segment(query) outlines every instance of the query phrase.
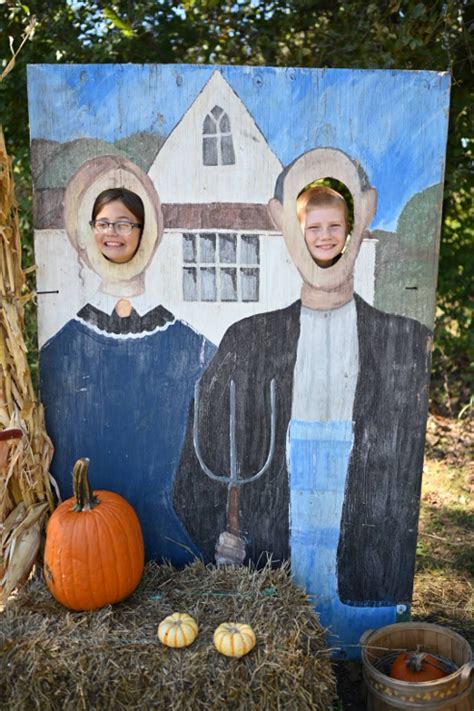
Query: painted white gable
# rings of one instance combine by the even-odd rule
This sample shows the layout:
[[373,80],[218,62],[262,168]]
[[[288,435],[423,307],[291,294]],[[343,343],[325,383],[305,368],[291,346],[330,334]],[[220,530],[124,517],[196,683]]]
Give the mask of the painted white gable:
[[[150,175],[163,203],[202,203],[215,202],[266,203],[273,195],[276,180],[282,169],[282,165],[272,150],[250,114],[241,100],[225,80],[220,72],[216,70],[187,112],[173,130],[162,147],[149,171]],[[222,108],[229,118],[235,159],[234,165],[203,165],[203,125],[206,117],[216,105]]]

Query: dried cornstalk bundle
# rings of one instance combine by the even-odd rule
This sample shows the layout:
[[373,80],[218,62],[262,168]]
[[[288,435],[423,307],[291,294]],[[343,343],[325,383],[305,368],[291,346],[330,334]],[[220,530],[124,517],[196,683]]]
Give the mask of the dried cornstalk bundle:
[[24,304],[32,296],[27,293],[25,275],[21,266],[21,243],[11,164],[6,152],[3,134],[0,129],[0,421],[0,595],[4,599],[30,572],[40,546],[47,511],[54,507],[49,472],[52,447],[45,431],[43,412],[35,397],[27,360],[27,351],[24,338]]
[[[256,711],[260,709],[298,711],[329,711],[336,695],[336,682],[324,633],[304,591],[292,583],[286,567],[275,569],[269,564],[259,571],[249,567],[207,567],[197,560],[180,571],[169,565],[147,564],[141,583],[132,597],[122,603],[90,612],[72,613],[54,600],[40,577],[33,577],[6,605],[2,620],[3,652],[0,695],[9,711],[19,711],[27,708],[56,709],[97,709],[115,711],[155,709]],[[250,624],[256,636],[256,646],[243,658],[230,658],[218,653],[213,642],[213,631],[226,620]],[[174,649],[163,645],[156,634],[159,623],[173,612],[186,612],[196,620],[199,630],[196,640],[189,647]]]

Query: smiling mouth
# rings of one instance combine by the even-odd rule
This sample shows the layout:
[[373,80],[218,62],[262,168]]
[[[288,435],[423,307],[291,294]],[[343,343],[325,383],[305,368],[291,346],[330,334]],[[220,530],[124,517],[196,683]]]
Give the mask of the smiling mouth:
[[115,241],[107,241],[103,243],[105,247],[111,247],[113,248],[125,246],[123,242]]

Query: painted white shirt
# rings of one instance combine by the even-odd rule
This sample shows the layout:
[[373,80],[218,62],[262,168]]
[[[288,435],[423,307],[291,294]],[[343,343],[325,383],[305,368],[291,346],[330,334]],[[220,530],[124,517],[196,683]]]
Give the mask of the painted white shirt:
[[292,419],[312,421],[352,420],[353,405],[359,367],[356,306],[354,299],[340,308],[327,311],[320,311],[302,307],[300,319],[300,334],[298,344],[293,386]]

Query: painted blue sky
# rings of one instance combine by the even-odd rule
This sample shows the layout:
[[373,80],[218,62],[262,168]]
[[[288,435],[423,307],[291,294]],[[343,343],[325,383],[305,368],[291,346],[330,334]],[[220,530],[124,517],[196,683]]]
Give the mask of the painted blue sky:
[[378,209],[372,228],[394,230],[401,210],[412,195],[443,180],[449,103],[450,76],[444,72],[253,67],[194,65],[39,65],[28,67],[28,90],[31,139],[47,139],[65,142],[83,137],[95,138],[112,142],[142,130],[168,136],[217,68],[251,113],[271,148],[285,167],[301,154],[315,147],[339,148],[361,163],[378,193]]

